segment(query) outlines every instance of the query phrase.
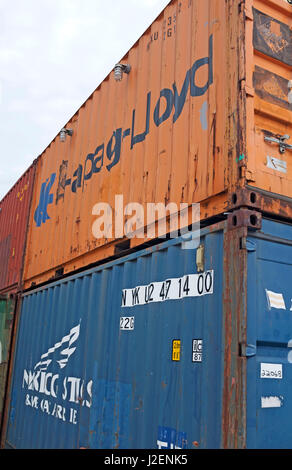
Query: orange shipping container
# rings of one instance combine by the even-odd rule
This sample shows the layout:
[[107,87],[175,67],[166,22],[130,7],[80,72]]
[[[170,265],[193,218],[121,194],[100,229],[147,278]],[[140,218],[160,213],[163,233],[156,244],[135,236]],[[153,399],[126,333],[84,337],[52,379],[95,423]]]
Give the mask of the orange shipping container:
[[[67,124],[66,128],[74,131],[62,143],[58,135],[40,156],[30,222],[24,273],[25,287],[45,281],[60,273],[67,273],[112,256],[118,252],[124,226],[114,233],[106,232],[102,238],[95,238],[94,225],[99,218],[96,203],[108,203],[113,210],[113,229],[117,229],[114,214],[131,202],[142,204],[146,215],[146,203],[188,203],[200,203],[201,219],[207,219],[222,213],[228,208],[230,196],[234,191],[247,185],[291,197],[292,191],[289,181],[292,173],[290,141],[292,116],[288,94],[291,77],[291,18],[292,6],[285,0],[245,0],[203,0],[173,0],[120,62],[131,66],[129,73],[124,73],[121,81],[116,81],[114,71],[110,73]],[[146,241],[147,237],[124,239],[129,249]]]

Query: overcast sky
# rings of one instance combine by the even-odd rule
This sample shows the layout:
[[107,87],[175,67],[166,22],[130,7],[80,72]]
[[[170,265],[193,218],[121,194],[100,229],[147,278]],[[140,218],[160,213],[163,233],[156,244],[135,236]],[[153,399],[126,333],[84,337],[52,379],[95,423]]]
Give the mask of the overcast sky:
[[0,200],[39,154],[43,152],[59,131],[142,34],[170,0],[0,0]]

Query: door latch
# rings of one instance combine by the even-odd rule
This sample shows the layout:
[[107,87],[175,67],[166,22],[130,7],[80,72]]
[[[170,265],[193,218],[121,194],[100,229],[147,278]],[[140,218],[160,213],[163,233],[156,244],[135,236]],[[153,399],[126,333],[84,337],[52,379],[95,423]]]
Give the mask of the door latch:
[[239,355],[242,357],[252,357],[256,355],[256,346],[251,344],[240,343],[239,348]]
[[264,140],[267,142],[275,143],[279,145],[279,152],[283,154],[287,149],[290,150],[292,150],[292,145],[286,143],[285,140],[287,140],[291,137],[290,136],[286,134],[282,136],[281,135],[277,135],[274,137],[264,136]]

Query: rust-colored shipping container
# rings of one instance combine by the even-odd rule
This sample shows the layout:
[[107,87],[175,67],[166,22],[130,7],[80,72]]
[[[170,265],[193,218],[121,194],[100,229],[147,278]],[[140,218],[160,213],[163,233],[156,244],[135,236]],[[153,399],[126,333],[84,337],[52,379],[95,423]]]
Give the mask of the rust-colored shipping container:
[[30,209],[34,184],[35,172],[37,160],[35,161],[20,178],[7,194],[0,202],[0,293],[14,293],[21,289],[22,274],[25,250]]
[[[292,173],[291,151],[292,119],[291,89],[292,5],[285,0],[227,0],[185,1],[173,0],[123,58],[121,64],[130,66],[130,71],[125,69],[121,82],[115,79],[119,70],[112,71],[65,126],[70,132],[63,143],[57,135],[40,157],[33,199],[24,272],[25,287],[44,282],[58,274],[64,274],[110,257],[124,248],[133,248],[145,242],[148,238],[126,238],[121,228],[115,233],[106,232],[100,239],[93,235],[93,227],[98,218],[96,203],[108,203],[113,211],[111,219],[116,229],[114,214],[131,202],[142,204],[146,215],[146,203],[188,203],[200,203],[201,219],[208,219],[224,213],[236,201],[235,192],[247,186],[277,194],[268,209],[276,213],[279,209],[279,196],[292,197],[290,181]],[[292,216],[290,205],[280,207],[284,216]],[[257,199],[252,192],[251,204]],[[105,219],[104,228],[110,219]]]

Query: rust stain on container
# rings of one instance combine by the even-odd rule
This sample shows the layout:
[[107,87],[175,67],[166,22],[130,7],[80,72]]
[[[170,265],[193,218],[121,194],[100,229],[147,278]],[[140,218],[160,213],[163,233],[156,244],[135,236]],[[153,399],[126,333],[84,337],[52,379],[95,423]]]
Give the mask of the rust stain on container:
[[291,105],[288,101],[288,80],[262,68],[255,65],[254,78],[254,83],[255,93],[262,99],[273,104],[275,104],[291,111],[292,111],[292,102]]

